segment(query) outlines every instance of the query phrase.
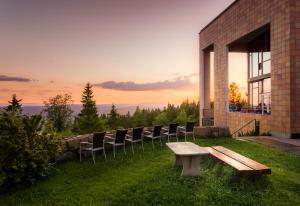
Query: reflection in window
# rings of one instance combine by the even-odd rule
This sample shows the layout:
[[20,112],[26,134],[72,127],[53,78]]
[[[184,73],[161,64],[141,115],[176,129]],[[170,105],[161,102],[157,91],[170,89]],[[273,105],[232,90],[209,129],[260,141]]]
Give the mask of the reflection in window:
[[[233,111],[252,112],[266,114],[271,114],[271,63],[270,40],[270,30],[269,26],[264,26],[260,32],[249,34],[249,39],[247,36],[228,45],[229,50],[228,59],[229,85],[229,110]],[[239,99],[238,101],[234,102],[232,96],[234,96],[235,91],[237,91]],[[240,57],[237,55],[246,55],[246,60]],[[236,86],[232,84],[236,82]],[[233,89],[237,87],[239,89]],[[243,65],[246,64],[246,67]]]

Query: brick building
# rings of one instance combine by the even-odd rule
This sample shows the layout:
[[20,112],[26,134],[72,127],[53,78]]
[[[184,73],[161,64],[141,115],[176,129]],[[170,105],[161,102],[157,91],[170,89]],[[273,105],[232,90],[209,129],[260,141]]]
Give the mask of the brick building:
[[[269,132],[274,136],[292,138],[300,138],[300,0],[236,0],[227,8],[199,32],[200,47],[200,117],[202,126],[206,125],[208,120],[213,120],[215,127],[228,127],[232,133],[253,119],[260,120],[260,133]],[[237,84],[239,89],[236,96],[230,88],[233,82],[240,81],[245,79]]]

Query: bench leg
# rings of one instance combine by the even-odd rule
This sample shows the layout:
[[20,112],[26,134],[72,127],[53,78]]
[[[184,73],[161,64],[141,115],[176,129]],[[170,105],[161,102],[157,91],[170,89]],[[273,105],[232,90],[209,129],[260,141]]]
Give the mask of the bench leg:
[[181,175],[182,176],[199,176],[200,174],[200,166],[201,156],[181,156],[182,163],[183,165],[183,169]]
[[175,161],[174,166],[182,166],[183,165],[182,162],[181,157],[179,155],[175,155],[175,159],[176,157]]

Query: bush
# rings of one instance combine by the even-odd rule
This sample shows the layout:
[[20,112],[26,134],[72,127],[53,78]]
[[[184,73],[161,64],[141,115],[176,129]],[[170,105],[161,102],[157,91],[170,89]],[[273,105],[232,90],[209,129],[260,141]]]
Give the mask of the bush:
[[32,183],[36,180],[47,175],[49,168],[49,161],[54,158],[59,146],[59,141],[52,135],[42,133],[43,124],[42,115],[34,115],[30,117],[17,115],[13,112],[7,111],[0,112],[0,187],[8,187],[14,184],[22,182],[27,183]]

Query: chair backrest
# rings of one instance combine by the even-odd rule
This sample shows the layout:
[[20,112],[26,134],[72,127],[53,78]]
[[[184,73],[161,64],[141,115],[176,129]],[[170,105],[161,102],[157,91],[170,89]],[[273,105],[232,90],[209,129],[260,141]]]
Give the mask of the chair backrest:
[[143,129],[143,127],[139,127],[137,128],[133,128],[132,134],[132,138],[133,140],[137,140],[142,139],[142,135],[144,127]]
[[177,131],[178,123],[171,123],[169,126],[169,134],[175,134]]
[[103,147],[103,142],[106,132],[97,132],[93,134],[93,148],[96,148]]
[[153,137],[156,137],[161,135],[161,133],[162,125],[156,125],[155,127],[154,125],[153,134],[152,132]]
[[195,122],[187,122],[186,127],[186,132],[193,132],[195,124]]
[[123,129],[121,130],[117,130],[116,133],[115,139],[115,143],[124,143],[126,135],[128,130],[127,129]]

